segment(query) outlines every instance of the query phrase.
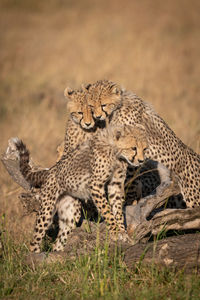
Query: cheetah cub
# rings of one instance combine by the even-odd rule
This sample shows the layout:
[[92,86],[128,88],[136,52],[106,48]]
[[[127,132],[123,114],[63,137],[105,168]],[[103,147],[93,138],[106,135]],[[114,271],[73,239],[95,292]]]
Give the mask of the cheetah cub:
[[[120,98],[115,98],[110,95],[109,88],[114,83],[107,80],[100,80],[84,87],[87,92],[87,100],[88,104],[91,108],[94,117],[99,118],[113,125],[120,124],[132,126],[141,125],[145,128],[149,147],[146,153],[146,157],[154,162],[158,162],[161,167],[158,171],[159,175],[158,184],[160,179],[168,177],[169,181],[168,170],[173,172],[178,177],[181,188],[182,198],[177,198],[175,198],[175,203],[171,206],[183,207],[186,205],[188,207],[196,207],[200,205],[200,155],[195,152],[181,141],[167,124],[154,110],[149,104],[133,93],[119,87],[115,90]],[[147,194],[149,190],[153,191],[156,187],[154,180],[151,173],[147,176],[143,177],[141,182],[146,189],[145,194]],[[133,177],[133,172],[130,167],[127,174],[129,177]],[[164,168],[160,165],[164,165],[166,172],[163,172]],[[182,199],[183,198],[184,203],[182,203]],[[149,185],[150,182],[154,183]]]
[[[93,201],[102,217],[105,219],[112,239],[127,240],[128,236],[125,230],[122,210],[122,206],[124,199],[124,182],[126,175],[126,170],[120,166],[123,164],[134,166],[143,163],[144,159],[144,151],[147,147],[146,137],[142,127],[118,126],[108,126],[79,147],[69,152],[58,161],[46,174],[38,195],[40,203],[40,209],[37,216],[33,239],[31,243],[30,250],[36,252],[40,252],[40,245],[45,234],[52,222],[55,212],[58,211],[59,221],[59,232],[55,243],[53,249],[55,251],[63,250],[69,233],[73,227],[75,227],[74,221],[78,222],[80,215],[80,210],[81,206],[77,204],[77,198],[87,202],[89,199]],[[28,151],[22,141],[15,139],[15,144],[20,154],[20,158],[23,162],[22,156],[27,154]],[[108,200],[106,197],[104,186],[108,184]],[[109,189],[112,185],[118,187],[114,189],[115,193],[110,194],[111,189]]]
[[[94,116],[90,105],[88,105],[88,91],[84,86],[80,89],[74,90],[68,87],[64,90],[64,95],[66,99],[66,105],[67,103],[66,112],[67,117],[66,120],[66,127],[64,141],[59,145],[57,149],[58,155],[57,161],[61,159],[61,157],[76,148],[81,144],[89,139],[91,139],[93,135],[97,134],[98,131],[105,127],[105,123],[103,118],[98,118],[100,119],[94,121]],[[46,175],[48,168],[41,169],[40,167],[38,170],[32,167],[32,163],[28,157],[23,156],[24,161],[20,161],[20,171],[32,188],[40,188],[43,182],[43,179]],[[115,83],[111,82],[106,88],[106,95],[112,98],[114,102],[118,102],[121,96],[118,91],[118,87]]]
[[[87,93],[82,89],[74,90],[68,87],[64,90],[64,95],[66,99],[66,126],[64,140],[57,148],[58,157],[57,160],[58,162],[62,156],[75,149],[81,144],[91,138],[93,134],[97,131],[97,128],[93,118],[91,110],[87,103]],[[26,180],[32,188],[40,188],[48,172],[49,168],[40,168],[38,169],[34,168],[29,156],[22,155],[23,160],[24,161],[20,160],[20,170]]]

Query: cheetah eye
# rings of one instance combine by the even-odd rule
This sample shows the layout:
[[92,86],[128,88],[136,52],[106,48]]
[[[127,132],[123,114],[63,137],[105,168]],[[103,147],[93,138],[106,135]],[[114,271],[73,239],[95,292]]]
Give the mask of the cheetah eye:
[[115,104],[110,104],[110,109],[114,110],[116,106]]
[[94,106],[92,105],[88,105],[90,110],[93,112],[94,108]]
[[107,106],[107,104],[102,104],[101,107],[103,108]]
[[132,147],[132,150],[136,151],[138,149],[136,147]]
[[83,115],[83,112],[76,112],[80,115]]
[[143,149],[144,153],[148,148],[147,147]]

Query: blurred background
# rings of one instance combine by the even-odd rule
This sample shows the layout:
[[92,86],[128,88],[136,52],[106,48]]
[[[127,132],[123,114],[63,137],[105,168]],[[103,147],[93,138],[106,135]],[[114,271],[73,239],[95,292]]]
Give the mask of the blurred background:
[[[76,89],[83,83],[93,82],[99,79],[110,79],[131,90],[153,105],[156,110],[183,141],[197,152],[200,153],[200,66],[199,62],[200,50],[200,0],[169,0],[165,1],[157,0],[103,0],[99,1],[95,0],[50,0],[46,1],[24,0],[0,0],[0,137],[0,152],[5,151],[9,137],[17,136],[23,139],[30,149],[34,161],[45,167],[52,165],[56,159],[56,147],[63,140],[65,129],[65,103],[63,92],[66,85]],[[13,182],[0,163],[0,216],[4,214],[8,222],[16,225],[11,230],[22,237],[25,231],[32,230],[32,219],[28,217],[22,217],[22,207],[17,195],[23,190]]]

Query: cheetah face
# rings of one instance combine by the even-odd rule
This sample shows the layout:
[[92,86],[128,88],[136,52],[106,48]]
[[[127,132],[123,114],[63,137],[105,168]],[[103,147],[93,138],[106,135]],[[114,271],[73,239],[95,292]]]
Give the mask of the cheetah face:
[[148,145],[144,129],[141,125],[140,127],[125,126],[121,128],[123,129],[122,130],[116,129],[115,138],[115,144],[119,151],[118,154],[118,158],[121,159],[125,160],[129,165],[134,166],[138,166],[142,164],[145,160],[145,151],[147,150],[148,146]]
[[122,149],[122,150],[119,157],[126,161],[130,166],[138,166],[144,163],[145,159],[145,152],[147,148],[145,144],[143,146],[141,142],[140,145],[138,145],[128,149]]
[[64,94],[67,99],[68,99],[67,106],[67,110],[70,115],[71,120],[72,119],[74,123],[79,124],[83,129],[88,130],[92,129],[93,128],[95,124],[94,120],[92,116],[92,112],[90,106],[88,106],[87,99],[87,94],[82,90],[75,91],[70,89],[71,88],[66,88]]
[[117,108],[121,106],[121,89],[114,83],[110,81],[104,80],[100,80],[102,81],[98,81],[94,84],[89,85],[85,87],[88,93],[88,104],[92,110],[93,116],[95,120],[106,120],[106,118],[110,116]]

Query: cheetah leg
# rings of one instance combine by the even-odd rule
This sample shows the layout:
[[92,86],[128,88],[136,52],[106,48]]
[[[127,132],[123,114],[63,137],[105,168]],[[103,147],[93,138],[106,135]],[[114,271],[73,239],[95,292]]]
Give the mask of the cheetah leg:
[[106,198],[104,186],[104,184],[99,184],[100,180],[99,178],[95,180],[94,179],[90,188],[91,190],[91,195],[94,202],[98,210],[101,215],[105,220],[107,224],[109,229],[110,235],[113,240],[122,239],[122,235],[118,234],[118,229],[116,220],[113,213],[111,209],[111,207]]
[[59,232],[55,243],[53,246],[53,251],[63,251],[67,240],[68,236],[71,232],[76,226],[76,222],[77,224],[80,219],[81,215],[81,203],[79,200],[75,199],[70,196],[63,196],[61,200],[59,202],[57,207],[59,220]]
[[[55,214],[55,206],[52,201],[50,205],[48,202],[48,207],[46,207],[43,205],[41,205],[41,208],[37,215],[33,239],[32,240],[30,244],[30,251],[38,253],[40,252],[40,247],[42,240],[44,237],[46,232],[49,228],[52,223],[54,214]],[[48,208],[49,210],[46,209]]]
[[119,232],[118,233],[119,239],[125,241],[123,242],[128,242],[132,243],[133,241],[128,235],[128,234],[125,229],[125,223],[123,209],[123,203],[125,202],[124,183],[126,175],[126,166],[123,166],[124,168],[117,169],[113,175],[113,176],[108,186],[108,198],[112,208],[112,211],[115,217],[117,224]]
[[[40,209],[37,215],[36,220],[35,228],[33,238],[30,244],[30,251],[38,253],[40,252],[40,248],[41,244],[46,232],[49,228],[53,221],[53,217],[55,213],[56,209],[56,204],[55,206],[56,201],[58,198],[59,194],[59,190],[56,184],[54,184],[48,189],[45,185],[42,189],[41,187],[40,193],[38,196],[40,204]],[[50,199],[49,198],[49,194],[50,196],[51,194]]]
[[121,232],[125,232],[124,219],[122,208],[122,206],[125,200],[124,195],[124,182],[126,175],[126,167],[124,170],[122,168],[115,170],[115,171],[111,180],[108,186],[108,199],[111,205],[113,213],[117,222],[118,227]]

